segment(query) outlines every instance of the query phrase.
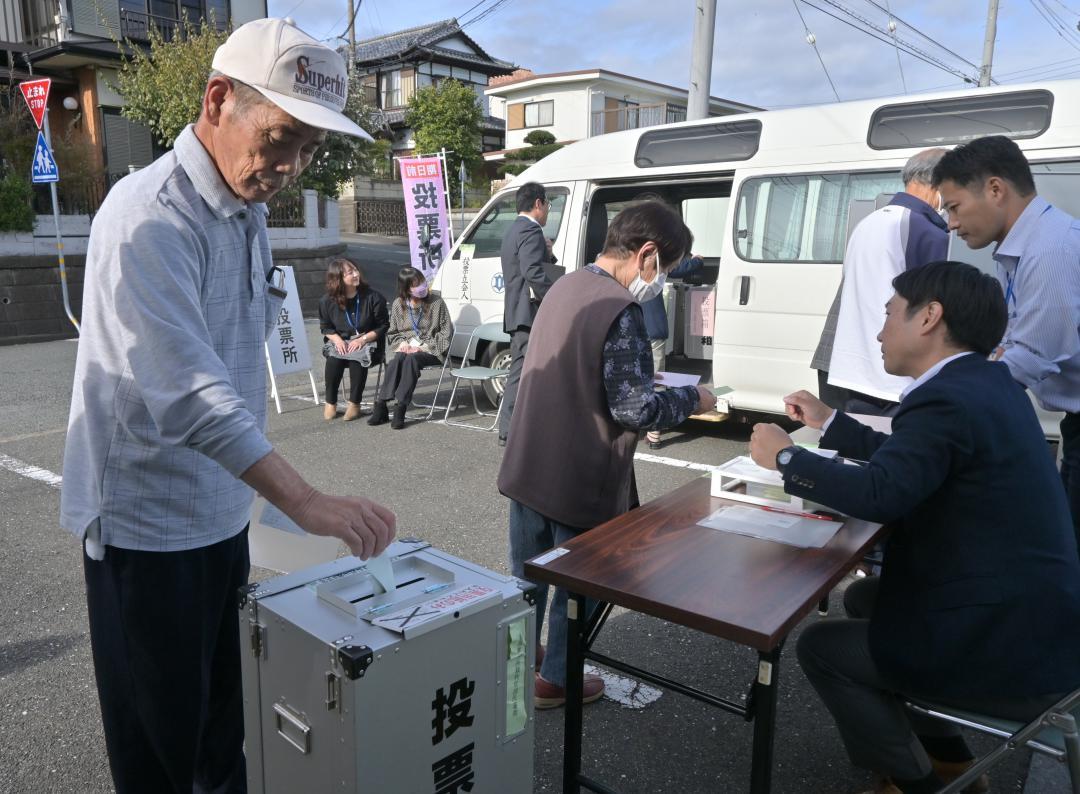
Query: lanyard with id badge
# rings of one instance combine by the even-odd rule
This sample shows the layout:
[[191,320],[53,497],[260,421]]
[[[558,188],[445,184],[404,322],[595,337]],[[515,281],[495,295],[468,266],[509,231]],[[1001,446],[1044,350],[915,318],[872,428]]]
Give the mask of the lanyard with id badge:
[[414,335],[407,343],[409,347],[421,348],[423,344],[420,339],[420,324],[423,318],[423,306],[421,305],[418,312],[414,314],[413,308],[410,304],[406,303],[406,308],[408,312],[410,321],[414,331]]

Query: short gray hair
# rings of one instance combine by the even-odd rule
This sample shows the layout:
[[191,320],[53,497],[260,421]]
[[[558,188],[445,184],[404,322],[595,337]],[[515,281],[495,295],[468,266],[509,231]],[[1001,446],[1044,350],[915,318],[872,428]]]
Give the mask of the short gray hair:
[[258,91],[245,83],[239,80],[224,74],[216,70],[212,70],[207,81],[216,77],[223,77],[231,83],[235,97],[235,111],[242,116],[252,108],[261,105],[276,106]]
[[941,148],[932,148],[921,151],[910,158],[904,166],[901,172],[902,183],[906,186],[914,182],[929,186],[933,184],[933,170],[948,150]]

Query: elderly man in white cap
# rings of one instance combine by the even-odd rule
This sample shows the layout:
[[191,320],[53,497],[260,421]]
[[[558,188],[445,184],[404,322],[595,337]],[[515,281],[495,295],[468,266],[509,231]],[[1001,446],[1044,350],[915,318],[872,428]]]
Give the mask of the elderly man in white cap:
[[395,516],[366,498],[329,496],[314,489],[272,448],[265,435],[267,398],[263,343],[277,318],[283,294],[274,284],[264,202],[301,175],[330,131],[368,138],[366,133],[342,114],[347,94],[347,67],[339,55],[302,32],[290,20],[261,19],[238,28],[216,52],[197,122],[180,133],[171,152],[115,185],[93,222],[87,257],[82,324],[64,463],[60,524],[82,540],[92,649],[111,771],[118,792],[237,792],[246,790],[236,590],[248,579],[247,526],[253,495],[257,490],[308,532],[338,537],[363,559],[382,552],[395,533]]

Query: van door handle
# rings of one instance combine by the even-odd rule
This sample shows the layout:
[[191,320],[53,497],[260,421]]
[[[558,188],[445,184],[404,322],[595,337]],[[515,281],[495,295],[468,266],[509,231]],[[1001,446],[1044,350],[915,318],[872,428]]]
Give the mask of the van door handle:
[[741,276],[740,281],[739,306],[744,306],[748,304],[750,288],[750,276]]

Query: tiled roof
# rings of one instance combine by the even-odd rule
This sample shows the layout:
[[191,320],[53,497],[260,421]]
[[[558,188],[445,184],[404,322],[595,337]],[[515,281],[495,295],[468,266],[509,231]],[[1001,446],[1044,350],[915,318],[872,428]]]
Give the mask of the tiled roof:
[[[394,110],[382,110],[377,112],[381,114],[387,125],[394,126],[402,126],[405,122],[406,109],[396,109]],[[481,124],[482,130],[489,131],[505,131],[505,120],[490,115],[483,118]],[[383,125],[376,123],[381,127]]]
[[[403,57],[417,50],[474,63],[490,65],[509,70],[514,68],[512,64],[493,58],[462,30],[456,19],[451,18],[437,22],[419,26],[357,42],[355,53],[356,61],[361,65],[375,61],[386,61]],[[439,42],[458,34],[477,50],[476,54],[438,46]]]

